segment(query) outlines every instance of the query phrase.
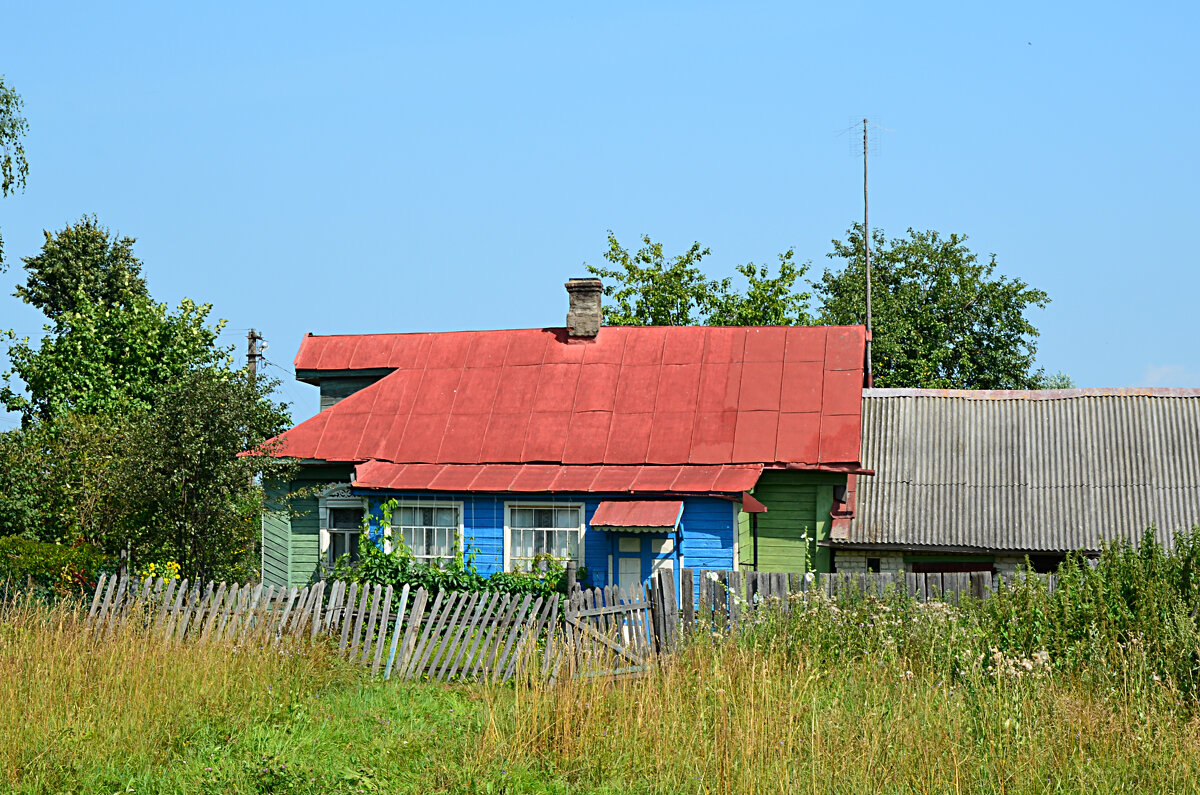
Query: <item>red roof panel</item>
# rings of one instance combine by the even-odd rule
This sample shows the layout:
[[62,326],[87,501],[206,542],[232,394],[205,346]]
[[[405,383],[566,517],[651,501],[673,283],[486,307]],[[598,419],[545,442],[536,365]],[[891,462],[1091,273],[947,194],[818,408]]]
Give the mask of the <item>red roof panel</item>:
[[600,502],[590,522],[592,527],[675,527],[682,515],[684,502],[677,500],[664,500],[642,501],[621,500]]
[[354,351],[362,338],[358,336],[338,336],[332,338],[321,354],[320,361],[313,366],[325,369],[343,369],[335,367],[335,363],[344,362],[348,365],[353,356]]
[[562,466],[552,485],[552,490],[558,492],[590,492],[593,483],[603,467],[597,466]]
[[460,369],[427,369],[421,381],[412,410],[413,415],[445,415],[453,404],[458,386],[464,370]]
[[749,411],[738,413],[734,440],[733,461],[746,463],[771,460],[775,454],[779,415],[778,411]]
[[618,382],[621,372],[620,364],[590,364],[586,363],[581,368],[574,409],[578,411],[613,411]]
[[629,327],[630,333],[627,334],[622,360],[622,364],[625,368],[642,365],[658,367],[662,362],[665,338],[665,329],[658,327]]
[[668,483],[674,492],[736,494],[753,488],[762,470],[761,466],[690,467],[686,466],[656,467],[601,466],[511,465],[500,464],[470,465],[396,464],[370,460],[356,467],[354,485],[361,488],[399,490],[425,490],[493,492],[616,493],[658,493],[664,490],[663,483]]
[[825,366],[827,370],[853,370],[861,373],[864,365],[865,343],[865,328],[858,326],[848,327],[831,327],[827,329],[827,340],[825,360]]
[[489,367],[499,367],[503,365],[512,337],[506,334],[475,334],[476,338],[468,353],[466,366],[470,368]]
[[505,367],[525,365],[538,365],[542,364],[547,344],[553,337],[553,333],[543,330],[524,330],[522,331],[510,332],[512,336],[508,349],[505,361]]
[[433,335],[428,333],[397,335],[390,355],[391,359],[389,366],[405,369],[423,370],[425,367]]
[[570,464],[600,463],[604,461],[612,416],[610,412],[587,411],[573,413],[563,453],[562,463]]
[[859,462],[860,448],[861,417],[857,415],[848,415],[830,416],[822,417],[820,449],[820,461],[824,463],[851,462],[855,463]]
[[631,491],[634,484],[641,471],[642,467],[638,466],[622,466],[606,465],[599,468],[591,487],[593,492],[614,492]]
[[529,412],[518,414],[509,414],[493,413],[490,418],[480,455],[480,462],[519,462],[531,416]]
[[737,422],[737,411],[725,412],[697,412],[692,433],[692,442],[688,463],[697,464],[712,464],[727,463],[732,461],[734,434]]
[[524,465],[475,465],[460,467],[477,473],[472,483],[472,491],[508,491]]
[[386,336],[365,335],[360,338],[346,369],[369,369],[384,368],[388,366],[391,351],[395,341]]
[[450,491],[471,491],[473,483],[479,476],[479,468],[475,466],[442,466],[439,471],[432,479],[429,484],[429,488],[433,490]]
[[702,362],[707,363],[739,363],[744,361],[745,330],[741,328],[713,327],[707,329]]
[[821,362],[806,362],[799,361],[784,363],[780,408],[783,412],[821,412],[824,369]]
[[720,465],[741,462],[814,468],[857,463],[865,332],[860,328],[756,328],[604,327],[594,340],[569,340],[562,328],[422,334],[305,337],[296,360],[298,369],[340,371],[356,368],[395,368],[391,374],[286,433],[286,453],[299,457],[352,462],[374,457],[399,463],[519,464],[537,462],[608,465]]
[[707,363],[702,366],[699,388],[698,409],[700,412],[737,410],[741,384],[741,363],[729,363],[721,364]]
[[575,405],[576,388],[579,380],[579,367],[568,364],[545,364],[539,367],[537,387],[532,407],[534,412],[560,412],[571,411]]
[[662,361],[663,365],[682,364],[699,364],[698,352],[703,352],[707,327],[679,327],[664,335],[664,345]]
[[824,374],[821,408],[823,415],[857,415],[861,414],[862,372],[850,370],[827,370]]
[[782,360],[773,362],[747,362],[742,366],[740,396],[737,407],[740,412],[755,411],[778,411],[780,406],[783,369]]
[[691,438],[695,416],[692,412],[661,412],[654,415],[646,461],[651,464],[675,464],[686,460],[691,447]]
[[466,332],[451,332],[432,335],[431,345],[426,366],[430,368],[444,368],[460,370],[465,366],[469,349],[476,335]]
[[[483,414],[453,414],[449,418],[441,446],[437,454],[437,461],[444,463],[471,463],[479,461],[484,438],[490,417]],[[414,421],[420,422],[426,418],[414,415]]]
[[656,410],[662,412],[681,412],[694,413],[699,403],[699,385],[701,365],[696,363],[691,364],[665,365],[661,369],[656,405]]
[[533,492],[549,491],[558,475],[561,467],[556,465],[525,464],[520,469],[509,488],[514,491]]
[[[722,470],[722,466],[681,466],[676,468],[678,472],[670,490],[682,492],[700,492],[713,491],[717,476]],[[756,479],[763,467],[757,465],[754,469]]]
[[524,445],[519,461],[540,461],[561,462],[563,458],[563,451],[572,414],[568,411],[537,413],[537,422],[531,421],[526,433]]
[[646,466],[641,468],[633,483],[632,490],[644,492],[657,492],[670,490],[673,484],[679,477],[680,466]]
[[825,327],[804,327],[788,327],[786,336],[785,349],[785,361],[790,362],[808,361],[813,362],[824,362],[826,357],[827,335]]
[[721,468],[714,480],[713,491],[726,493],[730,492],[747,491],[754,488],[762,469],[730,466]]
[[609,437],[603,462],[617,464],[638,464],[645,463],[651,428],[655,415],[651,413],[639,414],[613,414],[609,433]]
[[456,393],[453,411],[456,414],[480,414],[487,415],[491,413],[500,380],[501,369],[494,367],[465,368]]
[[784,357],[788,327],[756,327],[747,329],[745,342],[743,362],[781,362]]
[[776,460],[795,463],[816,464],[820,459],[820,413],[794,413],[784,412],[779,415],[779,422],[776,452]]
[[491,412],[505,414],[531,411],[537,388],[537,379],[540,368],[531,366],[516,366],[499,369],[498,386]]
[[[413,413],[406,425],[401,445],[407,454],[405,463],[435,463],[443,441],[449,418],[443,414],[418,415]],[[327,455],[321,455],[328,460],[336,460]]]
[[617,388],[614,411],[618,413],[652,413],[655,409],[661,366],[626,366],[622,368]]

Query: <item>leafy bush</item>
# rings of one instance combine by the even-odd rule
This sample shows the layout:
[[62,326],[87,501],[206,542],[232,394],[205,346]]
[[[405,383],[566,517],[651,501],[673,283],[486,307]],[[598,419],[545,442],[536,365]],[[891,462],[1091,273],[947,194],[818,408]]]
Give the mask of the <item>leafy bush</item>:
[[[383,551],[379,530],[364,524],[364,529],[359,538],[359,560],[352,563],[347,555],[336,561],[329,575],[332,579],[400,587],[406,584],[414,589],[423,588],[432,593],[443,590],[477,592],[484,591],[537,596],[566,593],[566,570],[560,561],[548,555],[539,561],[541,571],[535,573],[497,572],[485,577],[477,571],[474,561],[477,551],[469,547],[465,559],[457,558],[443,566],[417,560],[401,540],[393,538],[390,552]],[[381,526],[389,526],[396,500],[383,503]],[[586,585],[587,571],[581,567],[576,576],[581,585]]]
[[95,588],[98,575],[111,562],[95,548],[87,545],[72,547],[59,544],[35,541],[16,536],[0,537],[0,581],[8,581],[18,588],[32,582],[36,588],[62,595],[85,592]]
[[922,604],[896,591],[883,596],[843,594],[833,601],[818,593],[804,600],[794,596],[786,610],[782,604],[747,612],[734,642],[744,646],[785,649],[795,661],[803,659],[833,665],[865,660],[900,663],[907,670],[947,683],[970,684],[979,678],[1059,672],[1096,688],[1097,692],[1168,692],[1193,706],[1200,702],[1200,528],[1178,535],[1168,551],[1148,532],[1137,546],[1123,540],[1106,545],[1095,564],[1076,556],[1059,567],[1054,589],[1029,569],[981,602],[965,596],[959,606],[934,601]]

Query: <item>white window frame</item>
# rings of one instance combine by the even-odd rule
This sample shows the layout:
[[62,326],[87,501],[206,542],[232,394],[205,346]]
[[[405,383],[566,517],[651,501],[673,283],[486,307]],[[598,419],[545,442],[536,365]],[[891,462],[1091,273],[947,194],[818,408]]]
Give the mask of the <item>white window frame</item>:
[[329,508],[343,508],[360,509],[365,517],[369,508],[367,497],[351,495],[349,484],[326,489],[319,497],[319,529],[320,559],[324,561],[327,566],[332,567],[335,562],[332,558],[332,531],[329,525]]
[[[579,555],[577,563],[582,567],[585,556],[586,511],[584,503],[569,502],[505,501],[504,506],[503,569],[506,572],[512,571],[513,559],[511,552],[511,519],[512,511],[519,508],[548,509],[562,508],[578,510],[579,517],[577,550]],[[555,528],[565,530],[570,528]]]
[[[395,519],[401,508],[453,508],[457,510],[458,522],[455,529],[458,543],[458,559],[461,563],[465,558],[465,511],[464,502],[460,501],[436,500],[407,499],[398,501],[392,511],[392,522],[384,530],[385,543],[387,551],[392,551],[392,531],[397,527]],[[446,562],[446,558],[435,558],[428,556],[419,556],[409,551],[415,560],[427,563],[436,559],[439,563]]]

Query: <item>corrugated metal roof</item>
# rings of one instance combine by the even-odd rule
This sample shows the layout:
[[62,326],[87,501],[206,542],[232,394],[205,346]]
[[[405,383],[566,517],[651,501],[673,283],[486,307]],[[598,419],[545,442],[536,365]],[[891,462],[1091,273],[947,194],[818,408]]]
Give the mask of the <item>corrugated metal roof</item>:
[[1162,541],[1200,521],[1200,390],[1130,389],[1082,389],[1033,392],[870,389],[863,391],[863,466],[876,470],[873,477],[857,477],[854,518],[837,522],[831,540],[836,544],[867,544],[1048,552],[1098,548],[1101,539],[1121,537],[1137,540],[1152,523]]
[[394,368],[394,372],[285,433],[277,454],[327,461],[462,464],[547,462],[556,464],[663,465],[751,463],[796,465],[802,468],[854,467],[859,455],[860,402],[865,334],[861,327],[605,327],[594,340],[569,340],[563,328],[416,334],[306,337],[294,363],[299,371]]
[[623,501],[601,501],[590,522],[591,526],[595,528],[614,527],[675,528],[683,512],[683,502],[677,500]]
[[361,488],[396,490],[579,493],[649,493],[666,492],[699,494],[736,493],[752,489],[764,468],[760,465],[693,466],[572,466],[529,464],[445,465],[429,464],[397,464],[370,460],[355,468],[354,485]]

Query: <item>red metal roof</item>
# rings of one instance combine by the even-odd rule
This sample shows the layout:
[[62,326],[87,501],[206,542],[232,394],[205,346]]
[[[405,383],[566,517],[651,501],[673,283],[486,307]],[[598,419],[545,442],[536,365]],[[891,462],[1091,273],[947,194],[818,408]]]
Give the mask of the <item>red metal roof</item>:
[[459,464],[546,463],[569,465],[721,465],[735,463],[779,464],[808,469],[841,468],[858,463],[865,335],[863,327],[604,327],[593,341],[569,341],[562,328],[413,334],[306,337],[294,362],[297,370],[395,369],[391,374],[287,432],[278,454],[327,461]]
[[664,500],[636,501],[601,501],[590,522],[591,527],[676,527],[683,510],[683,502],[676,500]]
[[441,465],[419,464],[396,464],[378,461],[369,461],[356,466],[354,483],[356,487],[392,490],[414,490],[496,492],[656,493],[661,492],[704,494],[742,492],[754,486],[764,468],[760,465],[694,466],[570,466],[531,464]]

